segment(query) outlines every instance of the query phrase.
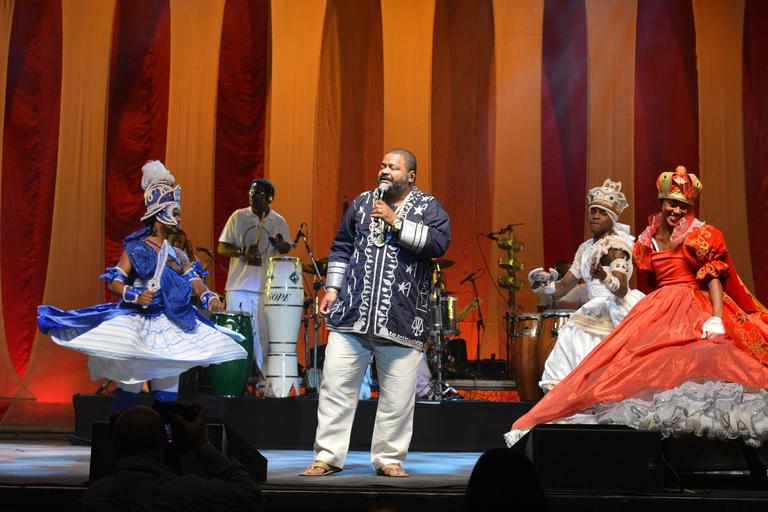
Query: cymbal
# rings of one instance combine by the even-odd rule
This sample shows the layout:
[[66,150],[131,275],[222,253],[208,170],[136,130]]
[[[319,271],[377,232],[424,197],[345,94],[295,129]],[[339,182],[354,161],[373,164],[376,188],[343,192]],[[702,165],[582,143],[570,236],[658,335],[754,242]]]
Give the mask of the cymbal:
[[437,259],[436,261],[438,265],[439,265],[441,269],[447,268],[452,266],[456,263],[452,260],[446,259]]
[[[315,260],[319,271],[321,276],[327,276],[328,258],[321,258]],[[302,266],[303,272],[310,274],[315,275],[316,273],[311,261],[309,262],[303,262]]]

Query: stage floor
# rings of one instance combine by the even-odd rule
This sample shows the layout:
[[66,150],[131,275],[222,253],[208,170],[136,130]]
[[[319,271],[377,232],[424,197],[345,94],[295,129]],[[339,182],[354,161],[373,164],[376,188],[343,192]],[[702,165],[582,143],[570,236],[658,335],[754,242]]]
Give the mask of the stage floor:
[[[394,479],[376,476],[371,468],[367,451],[350,451],[344,471],[327,477],[313,478],[297,476],[313,456],[310,450],[265,449],[260,451],[268,460],[268,480],[261,485],[270,511],[302,511],[307,510],[368,511],[375,503],[393,504],[399,512],[414,511],[460,511],[469,476],[480,452],[410,452],[405,468],[413,475],[405,479]],[[31,438],[6,436],[0,439],[0,510],[7,511],[79,510],[81,497],[87,486],[91,447],[71,445],[65,436]],[[550,511],[660,511],[664,510],[705,512],[712,511],[763,511],[768,503],[768,489],[721,489],[665,489],[659,492],[629,493],[589,491],[549,490],[547,494]],[[499,499],[509,504],[509,509],[515,509],[516,498],[503,489],[498,489]]]
[[[343,496],[344,506],[335,501],[340,510],[366,509],[378,502],[433,501],[432,507],[419,506],[419,510],[444,510],[461,500],[474,464],[481,454],[474,452],[411,452],[406,463],[411,478],[388,478],[375,475],[370,464],[370,453],[363,451],[350,451],[343,472],[326,477],[302,477],[298,475],[313,458],[310,450],[259,450],[268,460],[268,477],[262,488],[272,510],[301,510],[301,502],[317,500],[319,494],[327,497],[316,502],[316,510],[333,509],[333,495]],[[51,439],[0,439],[0,486],[7,495],[13,488],[30,491],[37,488],[37,498],[42,498],[53,489],[68,491],[68,498],[56,503],[63,509],[78,509],[80,497],[87,487],[90,461],[90,446],[72,446],[66,438],[58,437]],[[33,499],[24,504],[6,500],[2,510],[10,510],[5,506],[13,504],[20,510],[40,509],[46,505]]]

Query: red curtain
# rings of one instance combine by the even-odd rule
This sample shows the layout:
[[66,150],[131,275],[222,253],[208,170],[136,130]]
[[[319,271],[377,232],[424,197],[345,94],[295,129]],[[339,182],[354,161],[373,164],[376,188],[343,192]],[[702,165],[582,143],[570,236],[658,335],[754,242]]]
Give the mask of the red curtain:
[[[219,64],[214,182],[213,241],[216,246],[220,234],[230,214],[236,209],[248,206],[248,191],[252,179],[264,176],[265,127],[269,38],[269,2],[265,0],[251,2],[244,0],[227,0],[224,12]],[[223,292],[226,279],[226,270],[215,266],[215,280],[218,290]],[[221,256],[217,256],[221,263],[225,263]]]
[[768,33],[765,28],[765,22],[768,18],[768,1],[747,0],[746,4],[744,34],[743,91],[744,135],[745,179],[750,246],[756,295],[764,303],[768,303],[768,272],[763,271],[768,251],[768,98],[765,93],[768,89]]
[[[639,0],[637,19],[635,91],[635,215],[633,233],[639,233],[646,227],[648,216],[660,209],[654,183],[660,172],[674,169],[677,164],[684,165],[691,171],[699,175],[698,132],[698,104],[695,29],[691,0]],[[641,279],[637,285],[647,292],[651,286]]]
[[587,50],[586,13],[583,1],[561,0],[546,0],[544,6],[544,16],[542,50],[542,190],[544,261],[532,266],[552,266],[560,259],[570,260],[584,238],[587,149]]
[[639,0],[637,22],[635,112],[635,230],[639,232],[645,227],[649,215],[659,210],[654,183],[660,172],[673,169],[678,163],[699,174],[698,137],[698,103],[696,61],[696,44],[692,3],[688,0]]
[[168,0],[118,0],[116,6],[110,79],[106,157],[105,204],[105,266],[112,266],[118,261],[122,248],[122,239],[140,226],[140,218],[144,211],[143,194],[141,187],[141,167],[148,160],[165,160],[170,68],[170,17]]
[[61,2],[43,0],[19,2],[15,5],[9,51],[2,164],[2,178],[0,260],[6,338],[12,363],[20,378],[28,365],[36,330],[36,306],[42,302],[47,270],[56,177],[60,106],[62,37]]

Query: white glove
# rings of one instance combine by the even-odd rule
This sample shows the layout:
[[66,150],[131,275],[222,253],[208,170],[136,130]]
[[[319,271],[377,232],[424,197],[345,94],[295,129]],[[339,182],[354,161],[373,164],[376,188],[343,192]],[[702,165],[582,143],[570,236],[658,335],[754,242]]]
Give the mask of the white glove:
[[706,320],[702,327],[702,339],[711,338],[718,335],[724,335],[726,334],[723,323],[721,318],[713,316]]

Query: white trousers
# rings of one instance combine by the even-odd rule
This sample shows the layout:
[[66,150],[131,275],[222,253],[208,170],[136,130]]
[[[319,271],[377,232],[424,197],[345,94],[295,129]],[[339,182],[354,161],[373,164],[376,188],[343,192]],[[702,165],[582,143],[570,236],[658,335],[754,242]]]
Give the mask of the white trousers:
[[428,356],[426,353],[422,353],[417,371],[416,386],[416,398],[427,397],[432,389],[432,374],[428,362]]
[[269,340],[266,315],[264,305],[265,293],[236,290],[236,291],[226,291],[226,299],[227,311],[234,312],[242,312],[249,313],[251,317],[253,333],[253,348],[254,358],[257,368],[261,370],[268,351]]
[[380,391],[371,445],[371,462],[375,470],[387,464],[404,463],[412,437],[416,374],[421,358],[421,352],[415,349],[354,334],[331,332],[328,339],[318,406],[318,421],[314,449],[314,459],[338,467],[342,467],[349,448],[350,437],[360,389],[366,369],[372,354],[376,363]]

